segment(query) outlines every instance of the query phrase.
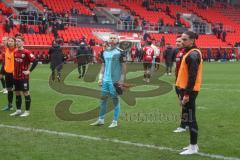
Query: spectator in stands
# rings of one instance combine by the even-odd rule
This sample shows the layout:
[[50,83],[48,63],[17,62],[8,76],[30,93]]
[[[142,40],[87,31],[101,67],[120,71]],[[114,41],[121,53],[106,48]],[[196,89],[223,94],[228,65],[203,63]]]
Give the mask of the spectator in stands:
[[220,39],[221,39],[221,34],[222,32],[219,28],[217,31],[217,38]]
[[224,47],[223,52],[222,62],[226,62],[228,59],[227,52],[225,48]]
[[163,53],[163,58],[165,59],[166,71],[165,75],[171,75],[172,73],[172,68],[174,60],[175,59],[173,49],[171,45],[169,44],[168,43],[166,49]]
[[221,59],[222,58],[221,53],[221,48],[219,48],[218,47],[217,52],[215,59],[217,61]]
[[236,61],[237,55],[236,57],[235,49],[236,48],[232,47],[231,52],[231,58],[230,56],[231,60],[232,61]]
[[94,22],[97,23],[98,23],[98,19],[97,15],[93,13],[92,15],[93,17]]
[[171,13],[169,6],[166,6],[166,14],[170,16],[170,11]]
[[142,24],[142,29],[144,29],[146,24],[145,18],[144,20],[143,18],[142,22],[141,26]]
[[57,22],[55,20],[52,26],[52,33],[53,33],[55,38],[58,37],[58,29]]
[[207,62],[211,62],[212,55],[211,51],[212,53],[211,48],[208,48],[207,51]]
[[144,7],[148,10],[149,10],[150,2],[149,0],[143,0],[142,5]]
[[95,39],[92,38],[90,39],[88,44],[91,46],[95,46]]
[[35,33],[34,29],[30,26],[29,25],[28,32],[30,34],[34,34]]
[[139,22],[137,17],[135,17],[134,20],[133,25],[133,29],[137,29],[139,25]]
[[158,23],[159,28],[160,27],[164,26],[164,22],[162,18],[159,18]]
[[6,18],[5,25],[5,32],[10,33],[11,29],[10,21],[7,19]]
[[226,42],[226,38],[227,34],[225,30],[222,32],[222,41],[225,42]]
[[143,39],[144,41],[151,40],[151,38],[150,34],[147,33],[145,29],[143,32]]
[[162,36],[161,40],[160,41],[160,47],[163,47],[161,48],[165,47],[165,36]]

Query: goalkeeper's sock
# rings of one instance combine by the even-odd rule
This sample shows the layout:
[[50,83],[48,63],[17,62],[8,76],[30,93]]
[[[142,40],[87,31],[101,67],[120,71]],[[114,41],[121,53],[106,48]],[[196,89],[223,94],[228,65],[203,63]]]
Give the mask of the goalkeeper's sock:
[[118,121],[120,110],[120,105],[119,98],[117,97],[113,97],[115,98],[111,98],[113,99],[114,111],[114,118],[113,119],[114,121]]

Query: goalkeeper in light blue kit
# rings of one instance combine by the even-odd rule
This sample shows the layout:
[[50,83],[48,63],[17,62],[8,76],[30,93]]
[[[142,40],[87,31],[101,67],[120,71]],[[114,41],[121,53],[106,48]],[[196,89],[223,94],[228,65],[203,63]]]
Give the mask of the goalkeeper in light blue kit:
[[102,86],[101,91],[101,101],[100,108],[99,117],[97,121],[91,124],[91,125],[96,126],[103,125],[104,123],[104,119],[107,109],[107,100],[109,95],[112,98],[114,110],[114,115],[113,120],[109,127],[110,128],[112,128],[117,127],[120,110],[120,103],[117,89],[116,84],[119,85],[123,84],[125,76],[126,70],[126,66],[125,62],[126,58],[124,52],[119,47],[118,49],[118,44],[119,40],[117,35],[113,34],[111,34],[109,38],[108,45],[108,46],[101,55],[102,63],[103,61],[102,66],[99,75],[99,79],[98,83]]

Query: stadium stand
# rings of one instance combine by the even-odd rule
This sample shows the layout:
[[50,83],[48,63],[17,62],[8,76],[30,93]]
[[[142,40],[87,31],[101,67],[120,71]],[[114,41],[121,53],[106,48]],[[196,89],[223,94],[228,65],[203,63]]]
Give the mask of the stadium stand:
[[85,6],[81,3],[80,2],[76,2],[72,0],[64,1],[66,0],[42,0],[42,3],[45,5],[54,12],[59,13],[69,12],[72,10],[70,9],[76,8],[80,14],[89,15],[93,14],[92,13],[92,11],[90,10]]
[[[239,30],[240,26],[238,18],[240,11],[230,6],[227,6],[228,12],[217,3],[212,7],[203,9],[198,7],[196,3],[189,3],[187,6],[174,4],[158,3],[151,4],[147,10],[142,4],[142,0],[120,0],[119,2],[102,0],[96,1],[95,3],[90,0],[87,0],[82,3],[79,1],[70,0],[66,1],[62,0],[41,0],[37,1],[33,0],[27,0],[43,12],[46,7],[56,13],[69,13],[72,9],[76,9],[79,11],[79,15],[84,15],[91,16],[95,7],[100,6],[111,8],[118,8],[130,13],[135,13],[131,16],[147,21],[147,23],[154,24],[158,23],[159,19],[163,18],[164,24],[168,24],[173,27],[178,13],[194,13],[212,25],[222,23],[224,27],[222,28],[227,30],[226,43],[213,34],[209,35],[200,35],[197,44],[199,47],[206,48],[210,47],[213,48],[225,48],[229,58],[233,49],[229,48],[239,41],[240,34]],[[90,26],[85,27],[71,26],[66,25],[63,30],[57,30],[58,35],[66,44],[73,40],[78,40],[85,36],[87,42],[91,39],[95,40],[96,44],[100,44],[104,42],[96,36],[93,32],[113,32],[114,30],[103,27],[99,28],[95,28]],[[51,45],[54,38],[54,36],[51,31],[47,31],[46,34],[39,34],[39,29],[38,25],[28,25],[28,28],[33,29],[34,33],[33,34],[25,33],[23,34],[26,40],[26,45]],[[20,25],[16,23],[10,33],[2,32],[4,29],[4,25],[6,17],[4,15],[11,15],[14,11],[9,7],[7,7],[4,3],[0,3],[1,11],[4,14],[0,16],[1,28],[0,37],[5,36],[12,36],[20,31]],[[177,33],[150,33],[151,38],[157,41],[160,41],[161,37],[164,36],[167,44],[175,45],[175,40],[178,35]],[[119,32],[119,36],[132,36],[133,32]],[[187,21],[180,19],[181,23],[188,28],[192,26]],[[99,45],[92,47],[98,54],[102,48]],[[213,54],[216,58],[217,50],[213,49]],[[204,57],[206,54],[206,49],[203,49]],[[139,37],[141,37],[142,33],[138,33]],[[167,11],[167,7],[169,7],[170,12]],[[40,52],[40,50],[36,50],[36,52]],[[232,28],[228,30],[227,28]]]

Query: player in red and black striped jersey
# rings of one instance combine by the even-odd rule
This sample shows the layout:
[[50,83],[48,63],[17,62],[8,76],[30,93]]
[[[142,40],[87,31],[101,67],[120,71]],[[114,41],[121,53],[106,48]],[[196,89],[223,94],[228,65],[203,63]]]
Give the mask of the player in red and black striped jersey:
[[[32,70],[37,66],[37,60],[36,60],[34,55],[28,50],[23,47],[24,42],[24,38],[19,36],[19,37],[16,38],[16,43],[17,49],[14,54],[14,82],[16,97],[16,103],[17,111],[9,115],[14,116],[19,115],[22,117],[29,116],[30,112],[28,111],[30,110],[31,98],[29,92],[29,75]],[[26,111],[22,114],[21,108],[22,100],[21,95],[21,91],[25,97],[25,99]],[[32,63],[31,68],[30,65],[31,61]]]
[[150,82],[151,72],[152,63],[154,54],[154,50],[151,46],[151,42],[149,41],[148,41],[146,46],[143,49],[143,58],[144,74],[144,79],[143,79],[144,81],[149,83]]

